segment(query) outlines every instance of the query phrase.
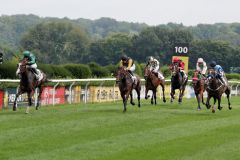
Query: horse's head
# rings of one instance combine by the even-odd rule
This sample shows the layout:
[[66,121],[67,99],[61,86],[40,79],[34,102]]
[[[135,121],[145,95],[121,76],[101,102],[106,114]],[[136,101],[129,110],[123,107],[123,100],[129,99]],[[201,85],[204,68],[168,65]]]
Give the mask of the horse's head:
[[151,73],[150,69],[148,68],[150,67],[145,67],[144,72],[144,79],[147,80],[147,79]]
[[172,75],[173,77],[177,75],[179,72],[179,65],[176,63],[175,63],[171,66],[170,70],[171,68]]
[[196,71],[193,71],[192,79],[192,83],[195,84],[198,82],[198,77],[199,71],[195,70]]
[[115,75],[117,84],[119,82],[128,76],[128,73],[126,69],[124,68],[126,67],[118,67],[118,68]]
[[217,82],[216,73],[214,69],[210,68],[209,70],[208,68],[208,79],[207,79],[209,84],[211,84],[215,83],[216,85]]
[[17,77],[19,74],[22,74],[26,72],[27,70],[27,66],[26,68],[27,63],[27,59],[25,59],[21,60],[17,65],[17,69],[16,74]]

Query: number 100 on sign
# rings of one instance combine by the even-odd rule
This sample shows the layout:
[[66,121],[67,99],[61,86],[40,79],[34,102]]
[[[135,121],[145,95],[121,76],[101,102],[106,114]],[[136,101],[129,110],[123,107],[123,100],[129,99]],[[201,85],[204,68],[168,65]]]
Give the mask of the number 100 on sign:
[[190,51],[189,50],[187,46],[175,46],[174,49],[175,53],[180,54],[186,54]]

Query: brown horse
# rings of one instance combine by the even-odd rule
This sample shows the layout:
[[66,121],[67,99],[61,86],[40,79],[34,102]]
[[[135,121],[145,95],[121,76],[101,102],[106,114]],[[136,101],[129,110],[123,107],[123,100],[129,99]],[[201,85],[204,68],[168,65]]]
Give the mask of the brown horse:
[[29,107],[32,106],[32,97],[36,88],[39,88],[39,91],[37,103],[36,110],[38,109],[41,97],[41,95],[43,88],[44,83],[47,81],[46,75],[43,72],[43,77],[41,81],[37,81],[34,74],[29,67],[28,69],[27,67],[27,59],[24,59],[18,64],[18,68],[20,72],[20,86],[16,95],[15,100],[13,106],[13,111],[16,111],[16,103],[18,96],[24,93],[27,93],[28,99],[28,105],[26,111],[26,113],[29,113]]
[[140,79],[141,78],[137,77],[137,81],[135,84],[133,81],[130,74],[126,69],[125,67],[118,67],[118,69],[116,73],[116,81],[118,84],[122,99],[123,99],[124,108],[123,112],[126,112],[127,108],[126,109],[127,103],[127,101],[130,94],[130,102],[132,105],[136,105],[135,104],[133,101],[132,94],[132,90],[135,89],[137,93],[138,103],[138,107],[140,107],[140,89],[141,91]]
[[184,80],[184,79],[180,72],[179,66],[177,64],[173,64],[175,65],[170,66],[171,74],[172,72],[171,83],[171,94],[170,92],[171,98],[171,104],[173,101],[174,98],[175,100],[175,90],[178,89],[179,89],[179,97],[178,101],[180,105],[182,102],[182,98],[183,98],[186,85],[187,85],[188,79]]
[[151,104],[153,104],[153,98],[156,106],[156,96],[157,88],[160,84],[161,85],[163,94],[163,100],[164,104],[166,102],[165,95],[164,90],[165,92],[165,80],[160,80],[156,74],[151,71],[150,71],[149,67],[145,67],[144,71],[145,87],[146,88],[145,93],[145,99],[147,99],[150,97],[147,95],[149,90],[152,90],[153,94],[152,93]]
[[227,95],[228,103],[228,107],[230,111],[232,109],[229,98],[231,90],[229,86],[228,85],[224,85],[218,78],[215,77],[217,76],[215,70],[213,69],[209,69],[208,72],[208,74],[210,78],[208,78],[208,84],[206,89],[208,94],[206,104],[207,109],[211,108],[211,106],[209,102],[212,97],[214,98],[214,105],[212,107],[212,112],[215,113],[215,104],[217,99],[218,101],[218,109],[220,110],[222,109],[221,104],[221,98],[223,93],[225,93]]
[[198,105],[197,109],[200,110],[201,110],[201,105],[200,107],[201,100],[204,105],[205,105],[204,101],[203,94],[206,88],[205,81],[202,77],[199,81],[198,77],[199,71],[195,70],[193,73],[193,75],[192,82],[195,94],[198,104]]

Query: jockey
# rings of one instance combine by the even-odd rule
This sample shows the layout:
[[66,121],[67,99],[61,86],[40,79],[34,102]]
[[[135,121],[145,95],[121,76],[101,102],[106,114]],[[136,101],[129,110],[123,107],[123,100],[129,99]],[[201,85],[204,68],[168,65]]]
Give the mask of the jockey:
[[224,77],[225,77],[225,74],[223,68],[219,65],[217,65],[215,61],[211,61],[210,63],[210,67],[212,67],[215,71],[217,73],[216,78],[220,79],[221,82],[225,85],[227,85],[227,83]]
[[28,62],[27,64],[27,68],[31,68],[36,77],[37,80],[40,80],[41,73],[39,69],[37,69],[36,59],[34,55],[30,52],[28,51],[24,51],[23,54],[24,55],[23,59],[24,59],[26,58]]
[[182,76],[186,81],[187,77],[187,76],[184,70],[184,65],[185,65],[183,61],[182,63],[182,60],[177,57],[174,57],[173,62],[173,64],[177,64],[180,72]]
[[164,79],[164,77],[159,71],[159,61],[151,56],[148,58],[147,67],[149,67],[149,68],[152,72],[156,74],[159,79],[162,80]]
[[204,78],[207,70],[207,67],[206,62],[202,59],[204,58],[198,58],[196,66],[196,70],[199,72],[198,77],[198,79],[201,79],[201,74]]
[[132,58],[128,57],[127,55],[123,55],[121,58],[120,65],[121,68],[122,66],[125,67],[131,76],[134,82],[135,82],[136,77],[134,76],[133,72],[134,72],[136,67]]

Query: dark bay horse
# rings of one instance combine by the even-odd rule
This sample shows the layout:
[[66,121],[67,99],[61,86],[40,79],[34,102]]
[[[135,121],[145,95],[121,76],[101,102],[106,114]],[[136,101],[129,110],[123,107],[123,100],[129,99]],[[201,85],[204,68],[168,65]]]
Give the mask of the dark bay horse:
[[145,67],[144,72],[145,86],[146,90],[145,91],[145,99],[147,99],[150,97],[147,95],[149,90],[152,90],[153,94],[152,93],[151,104],[153,104],[153,98],[156,106],[156,96],[157,88],[160,84],[161,85],[163,94],[163,100],[164,104],[166,102],[165,95],[164,90],[165,92],[165,80],[160,80],[156,74],[151,71],[150,71],[149,67]]
[[[217,99],[218,101],[218,109],[220,110],[222,109],[221,104],[221,98],[223,93],[225,93],[227,95],[228,103],[228,107],[230,111],[232,108],[230,103],[230,99],[229,98],[231,90],[229,86],[228,85],[224,85],[222,81],[217,78],[216,77],[216,73],[214,69],[210,69],[209,68],[208,73],[210,77],[209,79],[208,77],[208,84],[206,89],[208,94],[206,104],[207,109],[210,109],[211,107],[210,102],[209,102],[212,97],[214,100],[214,105],[212,107],[212,112],[215,113],[215,104]],[[224,78],[226,79],[225,76]]]
[[200,102],[201,104],[201,102],[205,105],[204,101],[203,94],[206,89],[205,81],[202,77],[199,81],[198,77],[199,71],[195,70],[193,73],[193,75],[192,82],[195,94],[198,104],[198,105],[197,109],[200,110],[201,110]]
[[44,77],[40,80],[42,81],[37,81],[34,74],[29,67],[28,69],[27,67],[27,61],[28,60],[24,59],[18,64],[18,69],[20,72],[20,86],[16,95],[15,100],[13,106],[13,111],[16,111],[16,103],[18,96],[24,93],[27,93],[28,99],[28,105],[26,111],[26,113],[29,113],[29,107],[32,106],[32,97],[36,88],[39,88],[39,91],[37,103],[36,110],[38,109],[41,98],[41,95],[43,88],[44,83],[47,81],[46,75],[43,73],[42,72],[43,76]]
[[130,74],[129,73],[125,68],[126,67],[118,67],[116,74],[116,81],[118,84],[122,99],[123,99],[124,108],[123,112],[126,112],[127,108],[126,109],[127,103],[127,101],[130,94],[130,102],[132,105],[136,105],[135,104],[133,101],[132,94],[132,90],[135,89],[137,93],[138,103],[138,107],[140,107],[140,92],[141,88],[140,79],[141,78],[137,77],[137,83],[134,83],[132,79]]
[[178,89],[179,89],[179,97],[178,101],[180,105],[182,103],[182,99],[184,95],[184,93],[188,80],[189,79],[184,80],[183,76],[181,76],[180,70],[177,64],[173,64],[175,65],[170,66],[171,74],[172,72],[171,83],[171,94],[170,92],[171,98],[171,104],[173,101],[174,98],[175,100],[175,90]]

